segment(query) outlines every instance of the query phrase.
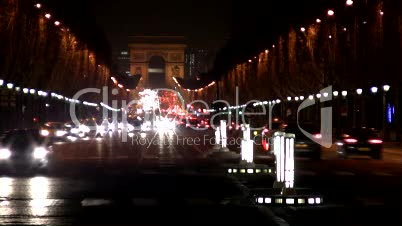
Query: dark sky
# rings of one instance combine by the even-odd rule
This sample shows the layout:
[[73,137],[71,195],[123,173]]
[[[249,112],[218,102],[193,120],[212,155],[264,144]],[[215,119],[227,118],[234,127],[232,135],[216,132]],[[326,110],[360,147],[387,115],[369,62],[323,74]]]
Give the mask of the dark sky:
[[127,36],[132,35],[185,35],[191,45],[215,45],[222,41],[226,33],[231,30],[232,14],[232,5],[233,1],[225,0],[201,0],[193,1],[189,0],[185,1],[173,0],[145,0],[141,1],[135,0],[96,0],[91,3],[92,9],[92,13],[96,18],[98,25],[104,30],[112,45],[112,49],[121,48],[125,48],[127,43]]

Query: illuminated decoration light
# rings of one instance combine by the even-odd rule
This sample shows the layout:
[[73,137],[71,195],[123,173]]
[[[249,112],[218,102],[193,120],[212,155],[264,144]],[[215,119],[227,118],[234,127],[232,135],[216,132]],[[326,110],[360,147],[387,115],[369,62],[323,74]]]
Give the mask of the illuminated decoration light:
[[386,92],[390,90],[390,86],[388,85],[384,85],[383,88],[384,91]]
[[314,98],[314,96],[313,95],[309,95],[309,100],[313,100]]
[[20,87],[15,87],[15,91],[19,92],[21,89]]
[[46,16],[45,17],[48,19],[52,18],[50,17],[52,16],[48,13],[44,15]]
[[339,92],[337,91],[333,91],[333,96],[337,97],[339,94]]
[[272,48],[275,48],[275,45],[272,45]]
[[0,86],[3,86],[4,84],[4,80],[0,79]]
[[113,77],[111,77],[111,79],[113,82],[113,83],[117,84],[118,83],[116,79]]
[[130,92],[130,89],[126,89],[127,92]]
[[346,5],[350,6],[353,5],[353,1],[351,0],[347,0],[346,3]]
[[384,14],[384,12],[382,11],[380,11],[380,15],[383,16]]
[[222,148],[226,148],[227,146],[227,139],[226,126],[226,122],[225,120],[221,120],[220,122],[220,126],[221,130],[220,129],[221,134],[222,144]]
[[263,101],[262,104],[267,105],[268,103],[268,101]]
[[343,97],[346,97],[347,95],[347,91],[342,91],[341,93]]
[[363,24],[367,24],[367,21],[363,21]]
[[361,95],[363,91],[362,92],[362,88],[361,90],[360,88],[356,90],[356,93],[359,95]]
[[304,100],[304,96],[300,96],[299,98],[300,100]]
[[89,106],[96,107],[99,105],[95,103],[86,102],[88,101],[83,101],[83,104]]
[[316,95],[317,98],[321,98],[321,94],[319,93],[317,94]]
[[54,23],[57,27],[58,26],[61,24],[59,21],[55,21]]
[[373,94],[374,94],[378,92],[378,88],[377,87],[373,87],[370,89]]
[[118,84],[119,89],[120,88],[121,88],[125,87],[121,84]]
[[314,204],[315,202],[314,198],[308,198],[308,204]]
[[345,31],[347,31],[347,28],[345,27],[342,29]]
[[31,89],[28,91],[32,94],[35,94],[36,90],[35,92],[35,89]]
[[34,5],[36,6],[35,7],[39,9],[43,6],[42,5],[38,3]]
[[330,95],[326,92],[324,93],[323,94],[324,97],[328,97]]
[[332,39],[332,35],[327,36],[330,38],[328,39]]
[[328,10],[327,13],[328,16],[333,16],[334,15],[334,11],[332,10]]
[[295,202],[294,198],[286,198],[285,203],[290,205],[295,203]]
[[272,201],[272,199],[270,198],[265,198],[264,201],[266,204],[270,204]]
[[7,86],[8,89],[12,89],[14,86],[14,84],[10,83],[8,83]]
[[[278,99],[276,101],[277,105],[278,104],[282,101]],[[275,102],[274,100],[273,102]]]
[[245,123],[243,133],[243,138],[241,142],[241,159],[247,162],[248,163],[253,163],[253,140],[251,140],[251,136],[250,125]]
[[122,109],[116,109],[109,106],[101,102],[100,105],[105,108],[111,111],[113,111],[117,112],[121,110]]
[[300,30],[301,32],[305,32],[306,29],[303,27],[301,27]]
[[299,99],[299,97],[295,97],[295,101],[298,101]]
[[265,53],[268,53],[270,51],[266,50],[265,49]]
[[251,59],[247,61],[251,63],[253,61]]
[[293,99],[291,97],[287,97],[287,100],[290,101]]
[[221,138],[220,133],[221,135],[220,131],[220,127],[217,127],[215,131],[215,145],[220,145],[221,141]]
[[27,88],[23,88],[23,93],[27,94],[29,91],[29,89]]
[[315,202],[316,204],[320,204],[321,202],[321,198],[315,198]]
[[265,201],[264,200],[262,197],[258,197],[260,198],[257,198],[257,202],[261,204]]
[[321,23],[321,20],[317,18],[316,21],[317,23]]

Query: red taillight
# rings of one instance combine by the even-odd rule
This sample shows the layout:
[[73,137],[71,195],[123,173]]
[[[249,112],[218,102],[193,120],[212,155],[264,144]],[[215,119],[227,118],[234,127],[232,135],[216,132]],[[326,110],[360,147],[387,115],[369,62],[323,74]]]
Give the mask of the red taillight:
[[351,143],[356,143],[359,141],[356,139],[352,138],[348,138],[343,140],[347,143],[353,144]]
[[314,134],[313,136],[315,137],[313,138],[320,139],[322,138],[322,135],[320,134]]
[[381,144],[384,142],[382,140],[378,139],[370,139],[368,142],[371,144]]

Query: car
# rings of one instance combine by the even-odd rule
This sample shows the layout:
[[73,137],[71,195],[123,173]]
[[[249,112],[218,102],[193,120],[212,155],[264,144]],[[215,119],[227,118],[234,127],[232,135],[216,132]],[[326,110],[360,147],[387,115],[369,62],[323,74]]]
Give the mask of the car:
[[47,137],[54,141],[64,141],[66,137],[66,136],[69,132],[69,128],[65,126],[65,123],[61,122],[47,122],[40,127],[40,135],[44,136],[42,137]]
[[12,167],[18,170],[28,169],[35,168],[43,168],[47,167],[49,159],[51,153],[50,146],[51,148],[51,143],[48,138],[46,138],[40,135],[40,131],[37,129],[20,129],[6,132],[4,135],[0,145],[0,166]]
[[[295,134],[294,153],[295,157],[306,157],[316,161],[321,159],[321,145],[317,143],[311,139],[306,136],[300,129],[301,128],[314,136],[315,139],[320,139],[321,135],[319,131],[315,125],[311,123],[307,123],[303,122],[299,123],[293,122],[284,122],[273,125],[273,129],[269,133],[269,137],[273,138],[272,137],[274,133],[278,131],[282,132]],[[266,149],[273,151],[273,142],[270,142],[270,147]]]
[[383,146],[383,141],[379,134],[379,132],[373,128],[367,128],[363,127],[361,128],[354,128],[347,130],[339,136],[335,143],[337,147],[337,153],[339,157],[343,158],[347,158],[352,155],[359,155],[368,156],[378,160],[382,158]]

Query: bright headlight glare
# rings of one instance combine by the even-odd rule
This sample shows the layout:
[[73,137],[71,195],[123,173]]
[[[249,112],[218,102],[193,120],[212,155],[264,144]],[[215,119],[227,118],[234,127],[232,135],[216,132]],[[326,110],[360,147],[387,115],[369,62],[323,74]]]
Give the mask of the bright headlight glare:
[[75,128],[73,128],[69,131],[74,134],[78,134],[79,133],[79,129]]
[[43,129],[43,130],[40,131],[40,134],[43,136],[49,136],[49,134],[50,134],[48,130]]
[[0,159],[8,159],[11,155],[11,154],[10,150],[6,149],[0,149]]
[[45,148],[41,147],[38,147],[34,149],[33,156],[36,159],[41,159],[45,158],[48,153],[48,152]]
[[58,130],[57,132],[56,130],[56,136],[60,137],[66,135],[67,132],[62,130]]

